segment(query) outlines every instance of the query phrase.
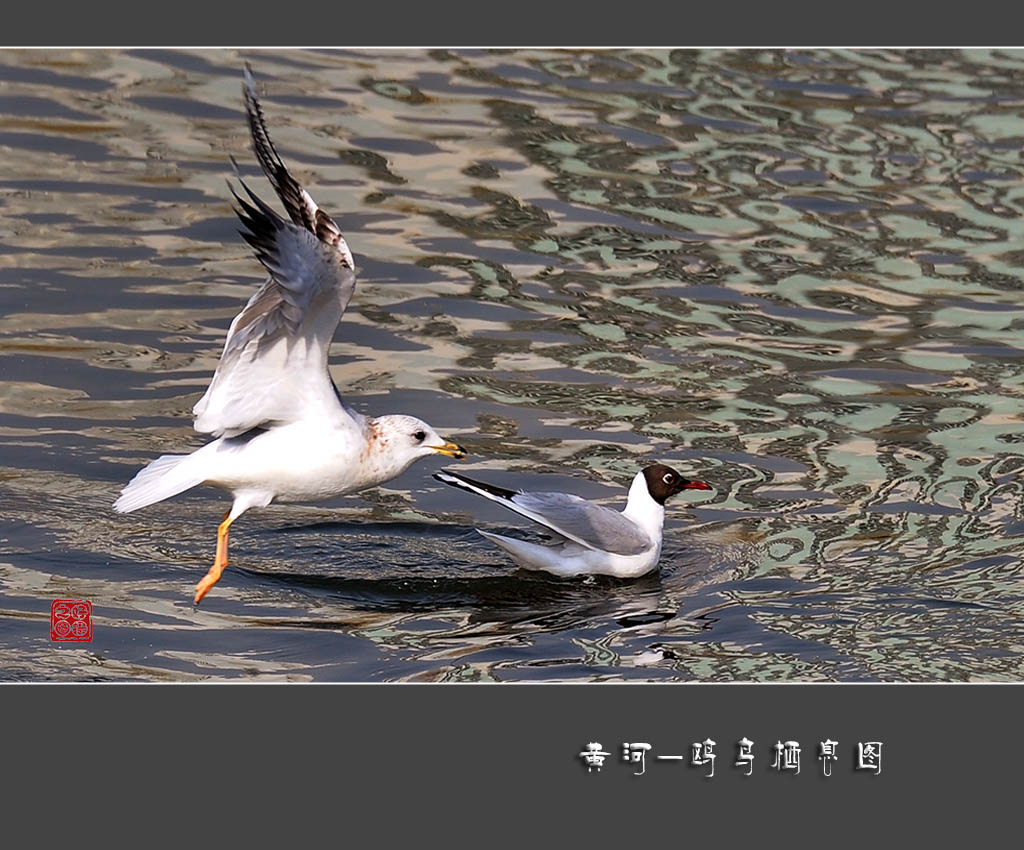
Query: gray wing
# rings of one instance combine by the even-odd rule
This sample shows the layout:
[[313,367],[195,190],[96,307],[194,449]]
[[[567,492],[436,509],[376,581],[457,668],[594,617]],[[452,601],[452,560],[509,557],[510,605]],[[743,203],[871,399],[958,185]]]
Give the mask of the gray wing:
[[279,195],[291,221],[286,221],[242,183],[248,202],[231,189],[238,204],[237,213],[245,229],[240,231],[270,275],[231,324],[219,364],[207,392],[194,407],[196,431],[233,437],[259,425],[317,417],[335,421],[338,425],[362,426],[362,418],[344,404],[326,369],[330,342],[355,287],[353,258],[338,228],[287,171],[270,140],[248,66],[243,87],[254,151],[267,177]]
[[625,556],[636,555],[650,548],[653,541],[630,520],[619,512],[593,503],[571,494],[540,492],[517,492],[509,500],[508,507],[564,537],[586,547]]

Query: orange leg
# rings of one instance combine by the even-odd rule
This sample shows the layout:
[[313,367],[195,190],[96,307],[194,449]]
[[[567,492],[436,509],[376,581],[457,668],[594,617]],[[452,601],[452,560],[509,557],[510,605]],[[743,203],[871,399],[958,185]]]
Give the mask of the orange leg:
[[228,536],[229,528],[233,521],[230,517],[230,510],[224,516],[218,528],[218,535],[215,561],[205,577],[197,585],[193,604],[197,605],[210,589],[220,580],[223,570],[227,566],[228,542]]

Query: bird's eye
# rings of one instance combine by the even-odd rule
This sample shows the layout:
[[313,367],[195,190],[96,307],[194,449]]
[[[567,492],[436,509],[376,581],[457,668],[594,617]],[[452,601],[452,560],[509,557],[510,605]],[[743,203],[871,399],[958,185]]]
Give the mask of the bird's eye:
[[422,442],[426,436],[425,431],[419,430],[413,434],[414,439],[418,442]]
[[673,478],[672,474],[667,474],[663,476],[663,482],[667,484],[672,484],[673,480]]

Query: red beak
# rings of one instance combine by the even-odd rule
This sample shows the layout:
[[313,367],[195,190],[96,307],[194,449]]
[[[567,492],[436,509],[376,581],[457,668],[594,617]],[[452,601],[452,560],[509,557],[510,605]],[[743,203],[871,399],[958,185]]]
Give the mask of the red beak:
[[682,489],[709,490],[713,489],[710,485],[705,482],[699,481],[688,481],[683,487]]

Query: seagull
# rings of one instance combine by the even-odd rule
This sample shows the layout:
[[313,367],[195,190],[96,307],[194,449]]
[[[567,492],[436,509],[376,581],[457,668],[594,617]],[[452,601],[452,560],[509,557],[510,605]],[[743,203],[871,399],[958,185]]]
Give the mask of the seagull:
[[195,588],[194,605],[218,582],[228,561],[228,528],[246,510],[279,502],[319,501],[364,490],[396,478],[418,459],[439,454],[461,460],[466,453],[458,444],[442,439],[428,423],[408,415],[365,416],[352,409],[341,396],[327,369],[329,345],[355,287],[355,269],[352,255],[337,225],[314,201],[287,170],[270,139],[249,64],[245,65],[243,93],[255,155],[291,220],[284,220],[235,174],[249,200],[242,198],[229,183],[244,230],[239,231],[270,275],[230,324],[219,365],[205,394],[193,408],[195,430],[216,437],[189,455],[162,455],[136,474],[112,507],[123,514],[166,499],[205,483],[227,490],[234,499],[218,528],[214,565]]
[[636,474],[629,489],[625,508],[620,512],[566,493],[513,491],[477,481],[450,470],[437,471],[433,477],[444,483],[489,499],[553,531],[553,541],[547,544],[537,544],[476,529],[478,533],[503,549],[521,566],[527,569],[545,571],[559,576],[608,575],[623,578],[640,577],[657,567],[661,549],[665,501],[682,490],[712,490],[706,482],[685,479],[675,470],[663,464],[652,464]]

